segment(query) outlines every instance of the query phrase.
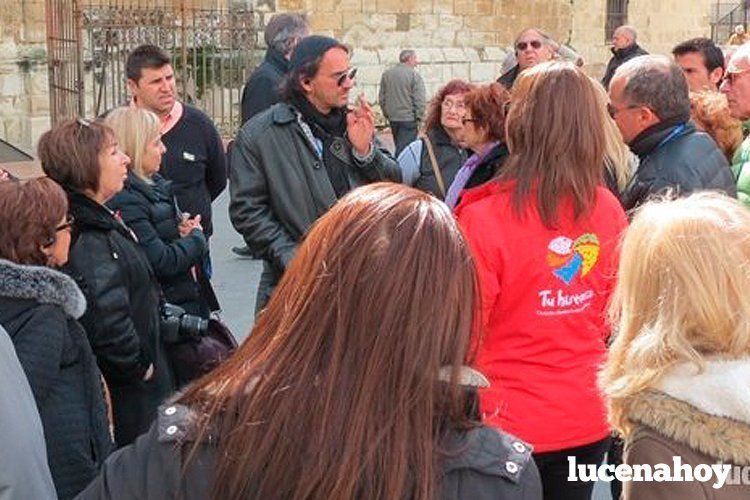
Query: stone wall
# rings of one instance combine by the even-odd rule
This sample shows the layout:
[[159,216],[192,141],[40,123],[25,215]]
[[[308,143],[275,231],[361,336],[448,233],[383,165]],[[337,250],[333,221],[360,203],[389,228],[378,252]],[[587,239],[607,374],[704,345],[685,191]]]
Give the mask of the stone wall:
[[[198,3],[252,7],[265,22],[277,11],[304,11],[309,14],[314,32],[335,36],[354,48],[352,64],[358,67],[358,87],[371,102],[376,100],[380,74],[390,65],[396,63],[399,51],[406,48],[415,48],[422,63],[419,68],[430,95],[442,84],[453,78],[461,78],[480,83],[492,81],[500,75],[503,62],[517,32],[528,26],[537,26],[551,33],[556,39],[573,47],[585,58],[587,71],[593,76],[600,76],[610,55],[604,32],[606,0],[188,0]],[[10,0],[11,7],[0,12],[0,136],[30,150],[38,137],[48,126],[48,104],[47,76],[44,58],[44,0]],[[629,22],[639,30],[639,42],[651,53],[668,53],[676,42],[690,37],[710,34],[710,0],[630,0]]]
[[44,0],[11,1],[9,8],[0,9],[0,137],[32,153],[39,136],[49,127],[49,96],[46,61]]

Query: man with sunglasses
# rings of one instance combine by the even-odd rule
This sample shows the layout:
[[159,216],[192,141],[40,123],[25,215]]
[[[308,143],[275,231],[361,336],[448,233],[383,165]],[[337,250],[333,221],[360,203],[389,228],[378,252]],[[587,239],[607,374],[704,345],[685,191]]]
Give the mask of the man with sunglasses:
[[426,104],[426,94],[423,79],[415,70],[418,63],[417,56],[414,50],[403,50],[399,56],[399,63],[385,71],[381,78],[379,90],[379,103],[385,117],[388,121],[394,138],[395,146],[395,156],[398,157],[402,150],[417,138],[419,123],[423,120]]
[[256,301],[256,312],[264,307],[273,289],[292,258],[300,240],[313,223],[321,216],[342,196],[357,186],[382,180],[401,181],[400,169],[391,155],[376,146],[373,110],[361,95],[356,105],[348,108],[349,94],[355,84],[356,69],[349,67],[349,49],[334,39],[322,36],[309,36],[300,41],[290,58],[290,71],[284,78],[281,89],[282,101],[255,116],[242,126],[237,135],[231,155],[230,170],[230,219],[255,256],[265,261]]
[[636,43],[637,37],[637,33],[634,27],[625,25],[615,29],[612,36],[612,46],[611,50],[613,55],[608,64],[601,84],[607,89],[618,67],[627,61],[635,57],[649,54]]
[[[741,46],[735,51],[730,59],[722,82],[719,90],[726,95],[731,115],[744,122],[743,127],[746,131],[750,122],[750,43]],[[738,197],[746,206],[750,207],[750,147],[750,137],[747,137],[742,143],[735,153],[732,163],[732,170],[737,184]]]
[[621,201],[626,211],[634,208],[648,200],[652,195],[671,190],[680,195],[701,190],[717,190],[736,197],[734,181],[725,156],[710,136],[698,130],[690,120],[690,105],[688,85],[681,68],[666,56],[645,55],[634,58],[620,66],[615,72],[609,88],[610,101],[608,109],[630,149],[639,159],[640,163],[633,177],[621,197]]
[[519,34],[514,43],[514,53],[510,55],[504,64],[504,68],[511,67],[496,81],[510,91],[521,71],[552,59],[559,58],[573,62],[580,67],[583,63],[583,59],[573,50],[563,45],[556,43],[549,34],[537,28],[527,28]]

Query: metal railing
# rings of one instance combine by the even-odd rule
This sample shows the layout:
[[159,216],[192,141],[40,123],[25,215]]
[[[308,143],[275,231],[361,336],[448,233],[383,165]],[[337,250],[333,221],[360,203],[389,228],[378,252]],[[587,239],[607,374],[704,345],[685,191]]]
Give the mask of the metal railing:
[[714,42],[721,45],[726,44],[732,33],[735,26],[742,25],[747,28],[748,18],[748,10],[750,10],[750,2],[744,0],[741,2],[733,2],[729,3],[723,2],[717,2],[713,7],[712,12],[711,37]]
[[128,101],[125,64],[128,53],[138,45],[149,43],[160,46],[172,55],[180,98],[201,108],[212,118],[224,136],[233,135],[240,123],[240,93],[247,76],[259,61],[262,53],[258,45],[259,15],[251,10],[226,7],[207,8],[192,5],[189,0],[115,0],[98,2],[82,0],[48,0],[48,40],[52,122],[72,116],[97,116],[109,109]]

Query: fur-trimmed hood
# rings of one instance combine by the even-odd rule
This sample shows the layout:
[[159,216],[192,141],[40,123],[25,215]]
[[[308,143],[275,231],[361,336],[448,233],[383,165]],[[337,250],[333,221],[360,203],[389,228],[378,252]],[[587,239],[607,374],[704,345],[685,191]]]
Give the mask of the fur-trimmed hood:
[[34,300],[42,304],[48,304],[60,306],[66,314],[76,319],[80,318],[86,310],[86,300],[80,289],[73,279],[63,273],[47,267],[17,264],[0,258],[0,297],[7,297],[17,299],[27,299]]
[[634,396],[628,404],[627,415],[632,422],[644,425],[669,438],[720,460],[738,465],[750,465],[750,357],[737,360],[713,360],[708,362],[705,370],[699,374],[696,365],[686,363],[675,366],[654,384],[653,388]]

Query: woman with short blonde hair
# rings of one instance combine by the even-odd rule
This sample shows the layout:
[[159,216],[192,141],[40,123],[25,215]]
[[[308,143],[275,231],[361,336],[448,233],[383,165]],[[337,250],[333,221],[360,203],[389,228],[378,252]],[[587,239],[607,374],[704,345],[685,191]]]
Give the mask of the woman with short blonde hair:
[[[203,292],[211,285],[203,273],[202,263],[208,252],[208,245],[198,215],[191,219],[186,217],[178,210],[171,182],[159,175],[162,156],[166,150],[161,140],[159,119],[151,111],[130,107],[121,107],[110,112],[105,121],[114,131],[125,153],[132,158],[125,188],[108,203],[109,207],[119,212],[124,220],[137,236],[168,302],[184,309],[187,313],[207,319],[211,310],[219,309],[217,304],[209,304],[209,300]],[[186,373],[180,363],[173,358],[172,365],[178,387],[188,382],[193,376]],[[171,356],[173,342],[187,339],[164,339],[168,344],[167,351]]]
[[152,112],[144,109],[128,107],[120,107],[113,110],[106,116],[105,121],[116,134],[122,151],[130,157],[131,161],[129,169],[148,183],[152,183],[151,176],[144,169],[144,156],[147,150],[147,145],[152,142],[161,140],[161,124],[158,117]]
[[[735,200],[715,193],[699,193],[683,199],[648,203],[638,211],[623,242],[618,281],[610,310],[617,333],[600,380],[608,399],[610,422],[625,438],[625,464],[673,463],[673,455],[694,466],[719,462],[750,466],[750,297],[750,212]],[[701,482],[671,483],[651,483],[625,482],[624,498],[703,498]],[[748,498],[750,485],[741,490],[725,486],[714,498]]]

